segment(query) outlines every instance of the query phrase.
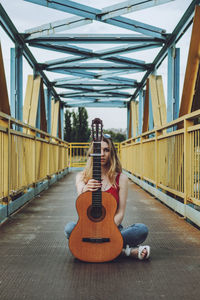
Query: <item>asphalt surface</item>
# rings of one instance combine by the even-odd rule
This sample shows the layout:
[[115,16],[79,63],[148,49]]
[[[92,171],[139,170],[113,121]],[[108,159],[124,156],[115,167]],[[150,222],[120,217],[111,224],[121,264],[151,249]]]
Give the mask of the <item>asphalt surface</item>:
[[0,300],[44,299],[53,300],[67,299],[86,300],[157,299],[200,299],[200,290],[199,286],[200,274],[200,231],[187,222],[152,196],[130,181],[127,208],[125,217],[124,226],[139,222],[147,225],[149,229],[149,234],[145,244],[151,245],[151,259],[147,261],[141,261],[128,257],[120,257],[111,262],[105,263],[84,263],[75,259],[69,251],[67,241],[64,235],[64,226],[68,222],[77,220],[75,205],[76,194],[74,182],[76,173],[72,171],[64,178],[30,202],[0,227]]

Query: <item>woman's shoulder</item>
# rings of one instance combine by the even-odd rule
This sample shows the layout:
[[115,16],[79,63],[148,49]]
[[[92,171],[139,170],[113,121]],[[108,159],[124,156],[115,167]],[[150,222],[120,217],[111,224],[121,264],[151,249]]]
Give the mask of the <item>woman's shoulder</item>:
[[123,174],[125,173],[120,173],[119,182],[119,184],[123,184],[128,182],[128,178],[127,175]]
[[83,181],[84,176],[83,171],[79,172],[78,172],[76,176],[76,182],[79,181]]

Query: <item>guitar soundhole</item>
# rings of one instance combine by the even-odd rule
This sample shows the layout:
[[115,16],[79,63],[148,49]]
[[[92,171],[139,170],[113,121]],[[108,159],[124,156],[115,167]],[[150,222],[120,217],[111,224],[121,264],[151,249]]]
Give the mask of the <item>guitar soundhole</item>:
[[98,207],[93,207],[92,205],[88,207],[87,214],[89,219],[94,222],[99,222],[104,219],[106,214],[106,210],[105,210],[104,206]]

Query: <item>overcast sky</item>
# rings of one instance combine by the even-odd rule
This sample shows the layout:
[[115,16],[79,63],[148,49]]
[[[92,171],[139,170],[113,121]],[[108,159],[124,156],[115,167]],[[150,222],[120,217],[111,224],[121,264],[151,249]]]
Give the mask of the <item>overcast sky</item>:
[[[69,14],[20,0],[1,0],[0,2],[15,25],[19,32],[23,32],[27,29],[44,24],[74,16]],[[128,18],[165,29],[167,33],[171,33],[189,5],[193,1],[187,0],[176,0],[171,2],[143,10],[134,12],[124,15]],[[121,128],[125,129],[127,124],[126,118],[127,114],[126,109],[114,108],[92,108],[88,109],[89,117],[89,123],[95,117],[103,118],[104,128]],[[110,25],[94,21],[94,23],[66,31],[69,33],[97,33],[101,34],[110,33],[125,33],[134,34],[134,32]],[[7,79],[8,91],[10,86],[9,78],[10,76],[10,48],[14,46],[0,27],[0,35],[3,52],[4,61]],[[181,48],[181,95],[189,44],[191,32],[191,27],[178,44],[177,46]],[[38,61],[42,62],[53,59],[67,57],[62,53],[58,53],[51,51],[40,50],[36,48],[31,48],[32,52]],[[122,54],[124,56],[136,59],[145,60],[147,63],[152,62],[159,49],[148,50],[131,54]],[[99,1],[87,0],[80,0],[76,2],[100,9],[117,3],[124,2],[121,0],[103,0]],[[167,61],[166,59],[159,69],[157,74],[163,76],[165,95],[167,99]],[[81,46],[93,50],[109,48],[116,45],[107,44],[102,45],[86,44],[81,44]],[[24,59],[24,92],[26,85],[27,75],[32,73],[31,69]],[[125,75],[123,77],[140,80],[145,73]],[[46,73],[50,80],[60,77],[67,77],[64,75],[59,75],[52,73]]]

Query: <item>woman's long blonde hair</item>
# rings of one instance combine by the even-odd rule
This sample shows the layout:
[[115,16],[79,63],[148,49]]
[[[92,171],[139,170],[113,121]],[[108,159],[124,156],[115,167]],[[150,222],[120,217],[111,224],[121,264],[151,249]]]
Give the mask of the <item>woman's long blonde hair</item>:
[[[108,145],[110,151],[110,155],[108,163],[108,171],[107,173],[110,183],[115,186],[116,173],[121,173],[122,171],[122,167],[120,162],[114,145],[111,139],[112,138],[107,138],[103,136],[102,139],[102,141],[106,142]],[[85,168],[83,171],[83,180],[86,184],[88,181],[88,180],[92,179],[93,171],[93,161],[92,157],[90,157],[91,152],[92,154],[93,147],[93,143],[92,143],[89,149],[87,156],[87,163]]]

